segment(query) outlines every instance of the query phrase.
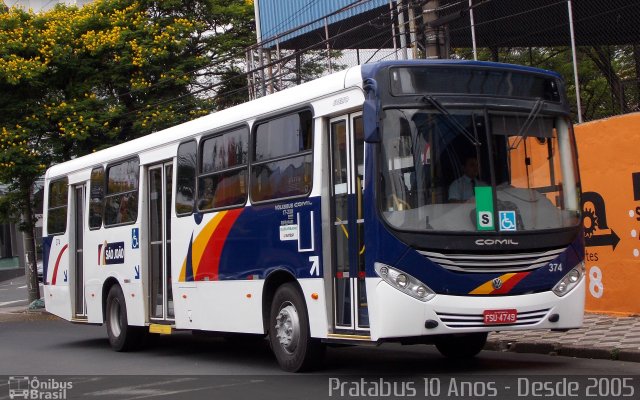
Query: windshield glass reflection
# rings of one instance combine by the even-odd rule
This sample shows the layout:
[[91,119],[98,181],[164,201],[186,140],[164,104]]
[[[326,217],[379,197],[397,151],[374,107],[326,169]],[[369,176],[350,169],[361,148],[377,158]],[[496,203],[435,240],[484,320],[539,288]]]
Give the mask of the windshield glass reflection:
[[[383,119],[380,206],[387,221],[394,227],[404,230],[469,231],[485,230],[522,231],[553,229],[575,226],[578,222],[578,193],[572,132],[564,117],[545,116],[532,113],[487,113],[479,111],[450,111],[444,114],[435,110],[413,109],[390,109],[385,111]],[[480,217],[489,212],[492,220],[490,225],[480,224]]]

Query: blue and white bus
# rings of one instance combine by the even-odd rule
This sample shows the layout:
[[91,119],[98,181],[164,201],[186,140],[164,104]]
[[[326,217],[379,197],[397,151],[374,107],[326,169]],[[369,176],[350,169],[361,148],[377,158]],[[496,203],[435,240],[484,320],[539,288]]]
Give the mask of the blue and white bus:
[[319,363],[325,345],[393,342],[434,344],[447,357],[473,357],[483,348],[489,331],[536,329],[567,330],[582,325],[585,285],[576,146],[563,81],[558,74],[538,69],[497,63],[442,61],[394,61],[358,66],[83,157],[51,167],[46,174],[44,226],[44,270],[46,310],[75,323],[106,324],[110,345],[119,352],[136,348],[148,334],[186,330],[267,335],[280,366],[287,371],[302,371]]

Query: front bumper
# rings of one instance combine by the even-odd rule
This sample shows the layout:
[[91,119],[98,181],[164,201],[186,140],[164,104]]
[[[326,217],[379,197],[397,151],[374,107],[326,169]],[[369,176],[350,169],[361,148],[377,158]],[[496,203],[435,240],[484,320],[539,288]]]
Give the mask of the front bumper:
[[[505,296],[461,296],[439,295],[427,302],[422,302],[403,293],[376,277],[366,279],[371,335],[372,340],[407,337],[474,332],[539,329],[564,329],[579,328],[583,321],[585,297],[585,277],[570,293],[560,298],[550,291],[525,295]],[[485,325],[483,321],[483,311],[499,309],[517,309],[518,319],[515,324],[503,325]],[[425,328],[425,322],[429,320],[437,322],[437,326],[431,329]],[[550,316],[557,314],[557,322],[550,322],[556,318]]]

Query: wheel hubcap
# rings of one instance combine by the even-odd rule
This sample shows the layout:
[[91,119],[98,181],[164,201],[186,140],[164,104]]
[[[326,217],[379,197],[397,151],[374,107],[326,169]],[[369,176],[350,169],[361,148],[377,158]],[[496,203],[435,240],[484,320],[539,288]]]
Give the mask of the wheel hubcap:
[[293,353],[297,347],[300,334],[300,327],[298,314],[296,308],[290,303],[284,303],[282,306],[276,318],[276,323],[275,327],[276,331],[276,337],[283,349],[289,353]]
[[111,306],[109,315],[110,323],[110,327],[112,334],[116,337],[120,336],[121,331],[120,316],[120,305],[118,301],[114,301]]

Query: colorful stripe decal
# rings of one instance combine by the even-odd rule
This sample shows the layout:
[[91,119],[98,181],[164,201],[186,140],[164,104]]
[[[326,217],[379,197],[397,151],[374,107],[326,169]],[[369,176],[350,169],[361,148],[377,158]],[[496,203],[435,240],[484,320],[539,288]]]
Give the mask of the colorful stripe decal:
[[58,268],[63,254],[67,249],[69,244],[65,244],[58,255],[54,268],[53,273],[51,284],[56,286]]
[[530,270],[529,272],[509,273],[502,275],[496,279],[499,279],[502,285],[496,289],[494,286],[495,279],[490,280],[479,286],[470,292],[468,294],[479,295],[491,295],[506,294],[510,292],[520,281],[530,274]]
[[179,281],[183,282],[188,281],[196,281],[217,280],[219,277],[218,273],[220,261],[225,242],[235,222],[244,209],[237,209],[233,210],[223,211],[215,215],[212,220],[207,223],[195,239],[191,237],[187,254],[182,266]]
[[230,210],[221,220],[215,230],[213,235],[211,235],[203,252],[201,260],[195,273],[195,280],[217,280],[221,255],[227,237],[241,210]]
[[193,273],[192,256],[192,252],[193,232],[192,234],[189,243],[187,251],[187,255],[183,263],[178,281],[181,282],[189,281],[193,281]]

